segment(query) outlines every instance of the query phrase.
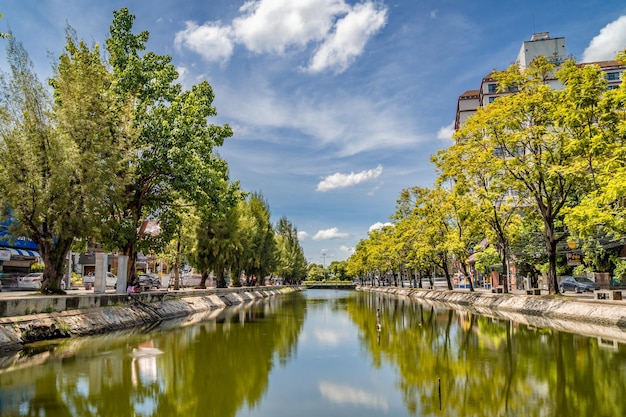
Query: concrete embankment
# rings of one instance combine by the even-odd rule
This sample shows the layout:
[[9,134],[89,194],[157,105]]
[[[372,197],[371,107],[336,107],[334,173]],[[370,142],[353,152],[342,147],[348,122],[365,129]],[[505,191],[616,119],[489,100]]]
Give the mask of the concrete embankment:
[[179,292],[149,292],[129,295],[125,294],[92,294],[72,296],[49,296],[33,295],[28,297],[0,300],[0,352],[21,349],[25,344],[43,340],[90,335],[131,328],[170,319],[193,315],[197,313],[219,309],[228,306],[257,300],[298,290],[292,287],[261,287],[255,288],[214,289],[202,290],[187,290]]
[[488,292],[480,292],[416,289],[392,287],[375,287],[359,286],[357,290],[378,292],[420,300],[431,305],[452,308],[458,307],[478,314],[544,328],[548,328],[600,337],[605,337],[626,342],[626,301],[612,301],[587,299],[581,300],[559,295],[543,295],[495,294]]

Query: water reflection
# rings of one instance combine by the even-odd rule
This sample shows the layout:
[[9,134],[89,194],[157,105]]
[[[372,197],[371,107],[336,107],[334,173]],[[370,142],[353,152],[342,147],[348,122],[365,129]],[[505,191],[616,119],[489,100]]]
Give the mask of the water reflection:
[[[257,403],[268,386],[268,376],[276,361],[285,363],[290,357],[303,321],[304,305],[302,294],[288,299],[277,297],[264,302],[226,309],[211,320],[190,326],[172,328],[169,322],[160,330],[138,334],[131,333],[84,339],[37,347],[44,352],[24,352],[30,359],[12,357],[4,362],[9,365],[0,370],[0,416],[44,415],[49,416],[234,416],[243,405]],[[292,319],[267,321],[279,311]]]
[[[352,318],[366,337],[368,348],[376,362],[382,366],[386,360],[398,369],[396,384],[402,392],[404,402],[410,414],[458,416],[474,415],[487,416],[522,416],[526,415],[571,416],[625,415],[626,409],[619,392],[626,392],[626,348],[615,341],[606,349],[602,338],[581,336],[547,328],[539,328],[509,321],[480,316],[464,310],[457,311],[404,299],[373,294],[369,297],[355,297],[349,308]],[[382,330],[379,342],[375,336],[376,318],[371,311],[381,309]],[[442,407],[440,412],[435,385],[441,379]]]
[[162,324],[149,331],[125,332],[101,337],[62,340],[52,344],[35,345],[18,354],[0,358],[0,415],[5,416],[273,416],[449,416],[609,416],[626,415],[622,393],[626,391],[626,350],[618,329],[611,329],[603,336],[602,329],[594,328],[592,337],[561,330],[570,324],[561,324],[558,328],[543,327],[536,322],[506,319],[501,315],[484,316],[471,311],[378,294],[322,290],[308,290]]
[[334,403],[339,404],[348,404],[361,406],[372,409],[377,409],[385,412],[389,410],[389,406],[388,401],[385,397],[374,392],[370,392],[350,386],[334,384],[334,383],[322,381],[319,385],[319,389],[322,396]]

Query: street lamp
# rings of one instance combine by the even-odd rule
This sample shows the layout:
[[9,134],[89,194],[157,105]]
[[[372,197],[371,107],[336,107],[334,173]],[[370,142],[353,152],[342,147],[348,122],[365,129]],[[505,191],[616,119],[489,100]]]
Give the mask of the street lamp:
[[325,264],[326,252],[322,252],[323,262],[323,280],[325,280]]

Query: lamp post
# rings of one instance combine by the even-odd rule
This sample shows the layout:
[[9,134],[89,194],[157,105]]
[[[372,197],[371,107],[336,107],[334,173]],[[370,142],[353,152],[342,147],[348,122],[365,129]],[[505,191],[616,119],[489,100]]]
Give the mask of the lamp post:
[[326,252],[322,252],[323,262],[323,280],[325,280],[325,264]]

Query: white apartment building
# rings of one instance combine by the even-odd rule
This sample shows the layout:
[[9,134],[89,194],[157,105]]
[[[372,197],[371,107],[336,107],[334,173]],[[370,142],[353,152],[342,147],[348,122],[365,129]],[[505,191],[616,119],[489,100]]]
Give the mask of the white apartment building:
[[[533,60],[539,56],[543,56],[547,58],[558,66],[567,58],[565,37],[551,38],[548,32],[534,33],[529,41],[523,42],[515,62],[522,69],[527,68]],[[455,130],[458,130],[464,121],[475,113],[479,107],[483,107],[494,101],[499,96],[509,94],[509,92],[497,92],[497,83],[492,73],[484,77],[478,90],[469,90],[460,95],[457,104],[455,123]],[[603,61],[599,62],[583,63],[579,65],[598,65],[605,73],[609,89],[618,88],[621,81],[621,76],[626,69],[625,66],[616,61]],[[559,89],[563,86],[555,79],[547,81],[554,89]]]

